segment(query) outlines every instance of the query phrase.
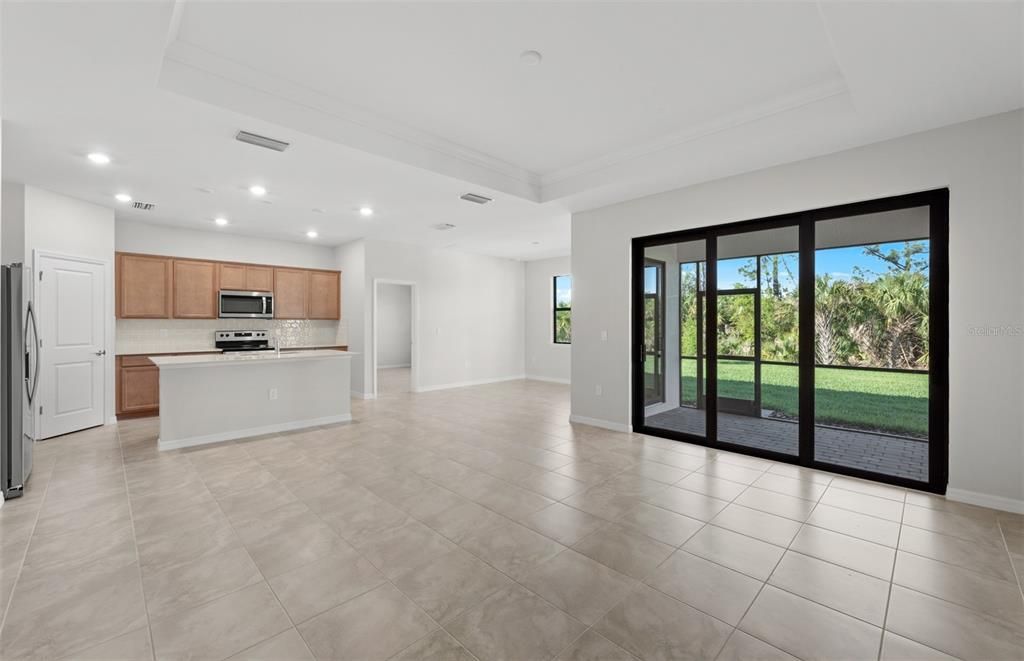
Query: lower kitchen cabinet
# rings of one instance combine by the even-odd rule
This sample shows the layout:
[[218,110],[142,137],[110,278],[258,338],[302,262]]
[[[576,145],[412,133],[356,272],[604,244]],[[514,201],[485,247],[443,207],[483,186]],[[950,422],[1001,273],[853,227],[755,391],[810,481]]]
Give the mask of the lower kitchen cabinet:
[[157,415],[159,410],[159,368],[144,356],[119,356],[116,361],[117,377],[117,416],[138,416]]

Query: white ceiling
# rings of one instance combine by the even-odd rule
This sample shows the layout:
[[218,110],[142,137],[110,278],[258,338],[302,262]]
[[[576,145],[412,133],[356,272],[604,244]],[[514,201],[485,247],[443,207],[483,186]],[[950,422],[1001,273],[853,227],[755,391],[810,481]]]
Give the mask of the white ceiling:
[[[132,212],[118,206],[118,218],[212,229],[212,217],[224,213],[233,223],[224,231],[299,240],[312,228],[330,245],[366,235],[446,246],[487,254],[528,259],[569,252],[569,212],[1024,106],[1021,2],[863,3],[500,3],[165,2],[2,5],[3,176],[103,204],[121,189],[158,206],[154,212]],[[293,142],[284,154],[260,150],[231,139],[240,128]],[[82,156],[93,150],[107,150],[115,161],[105,169],[92,166]],[[457,199],[470,190],[496,198],[483,208]],[[268,186],[268,204],[255,200],[244,189],[257,182]],[[540,66],[525,66],[518,55],[529,48],[544,54]],[[371,221],[358,217],[362,203],[379,210]],[[454,222],[456,230],[436,232],[432,224]]]

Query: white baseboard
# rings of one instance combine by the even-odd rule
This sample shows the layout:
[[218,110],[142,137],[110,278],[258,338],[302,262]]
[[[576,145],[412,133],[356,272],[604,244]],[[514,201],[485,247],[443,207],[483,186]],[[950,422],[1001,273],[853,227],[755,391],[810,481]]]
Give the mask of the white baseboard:
[[415,388],[414,391],[419,393],[456,388],[475,386],[525,379],[525,374],[478,380],[452,383],[428,386],[420,386]]
[[619,423],[611,421],[572,414],[569,419],[570,422],[580,424],[597,427],[614,431],[627,433],[632,431],[631,425]]
[[311,419],[281,423],[252,428],[184,438],[171,441],[158,440],[158,450],[163,451],[214,443],[285,431],[289,431],[343,422],[347,422],[353,420],[350,413]]
[[380,369],[408,368],[411,368],[411,363],[401,363],[403,364],[383,365],[378,365],[377,368]]
[[946,497],[949,500],[1019,514],[1024,514],[1024,500],[1014,499],[955,488],[947,488]]
[[358,399],[376,399],[376,395],[372,393],[364,393],[356,391],[351,391],[351,397]]
[[566,385],[570,385],[571,381],[568,379],[527,374],[525,377],[527,380],[531,380],[554,383],[562,384]]

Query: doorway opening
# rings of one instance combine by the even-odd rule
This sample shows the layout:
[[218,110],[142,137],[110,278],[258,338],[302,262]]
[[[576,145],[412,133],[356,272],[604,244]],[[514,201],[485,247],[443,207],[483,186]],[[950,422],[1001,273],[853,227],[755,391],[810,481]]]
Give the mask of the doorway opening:
[[374,354],[373,358],[374,388],[376,396],[402,395],[415,391],[415,341],[414,330],[415,308],[415,283],[383,280],[376,280],[374,294]]
[[[944,492],[947,474],[948,190],[939,190],[725,225],[634,239],[634,297],[633,430],[922,489]],[[652,376],[667,375],[658,400],[653,398]],[[666,277],[651,277],[655,261]]]

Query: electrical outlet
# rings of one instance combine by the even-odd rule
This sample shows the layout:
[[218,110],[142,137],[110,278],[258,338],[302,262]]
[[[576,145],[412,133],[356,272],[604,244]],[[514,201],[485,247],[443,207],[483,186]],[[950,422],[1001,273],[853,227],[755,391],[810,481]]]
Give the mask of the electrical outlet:
[[277,400],[278,398],[278,390],[275,388],[270,388],[269,391],[268,396],[269,394],[269,400]]
[[607,332],[606,330],[602,330],[600,334],[601,340],[603,341],[607,341]]
[[595,395],[597,396],[601,396],[603,392],[602,387],[601,385],[596,385],[595,388]]

